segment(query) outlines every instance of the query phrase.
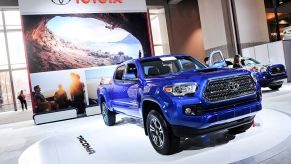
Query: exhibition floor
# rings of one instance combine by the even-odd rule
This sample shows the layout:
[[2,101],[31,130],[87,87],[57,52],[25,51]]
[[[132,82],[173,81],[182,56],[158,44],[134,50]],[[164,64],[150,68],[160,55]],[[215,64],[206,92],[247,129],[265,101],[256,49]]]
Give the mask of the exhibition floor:
[[[199,161],[199,163],[230,163],[234,162],[241,163],[290,163],[291,156],[287,156],[291,149],[291,84],[287,84],[279,91],[271,91],[264,88],[263,95],[263,110],[257,114],[256,121],[260,126],[253,127],[245,133],[239,134],[235,136],[228,135],[226,131],[185,140],[182,141],[181,150],[176,154],[169,156],[163,156],[158,154],[152,147],[149,140],[144,134],[143,129],[139,120],[132,119],[125,117],[119,117],[118,125],[111,127],[105,127],[101,115],[59,122],[37,126],[33,125],[33,121],[27,121],[0,126],[0,163],[11,164],[17,163],[24,164],[43,164],[50,163],[48,164],[100,163],[193,163],[193,161]],[[96,152],[90,155],[81,144],[78,138],[80,135],[90,144],[90,148]]]
[[[69,133],[57,135],[53,137],[47,138],[35,144],[24,152],[20,158],[19,164],[79,164],[84,163],[88,164],[103,163],[103,164],[124,163],[191,163],[191,161],[198,161],[202,163],[232,163],[243,159],[248,158],[265,151],[283,142],[287,137],[291,135],[291,118],[282,113],[270,110],[265,110],[257,114],[256,122],[260,123],[260,127],[252,128],[245,133],[234,136],[227,135],[225,131],[215,134],[207,135],[185,140],[179,153],[169,156],[159,155],[152,147],[149,140],[144,134],[142,126],[142,122],[134,119],[126,118],[119,118],[118,125],[111,127],[106,127],[103,123],[102,117],[98,117],[87,125],[82,128],[83,125],[74,125],[81,127],[77,130]],[[88,142],[95,153],[90,155],[82,145],[78,139],[80,135]]]

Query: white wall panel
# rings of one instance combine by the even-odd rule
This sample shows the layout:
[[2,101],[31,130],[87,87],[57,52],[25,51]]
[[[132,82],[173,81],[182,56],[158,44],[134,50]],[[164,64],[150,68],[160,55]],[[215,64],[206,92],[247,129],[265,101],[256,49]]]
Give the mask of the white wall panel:
[[251,48],[246,48],[242,50],[242,56],[245,57],[255,58],[255,48],[253,47],[249,47]]
[[263,44],[263,45],[256,46],[254,47],[255,51],[255,58],[263,64],[270,64],[270,62],[268,54],[268,46],[267,44]]
[[278,41],[278,42],[269,43],[268,46],[269,56],[270,60],[270,64],[285,64],[284,54],[283,43],[282,41]]

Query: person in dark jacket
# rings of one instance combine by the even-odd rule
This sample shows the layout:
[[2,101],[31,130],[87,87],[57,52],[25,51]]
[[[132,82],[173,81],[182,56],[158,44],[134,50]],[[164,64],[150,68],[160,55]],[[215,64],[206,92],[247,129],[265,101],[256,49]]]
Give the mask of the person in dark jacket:
[[204,59],[204,63],[208,68],[209,64],[209,57],[205,57]]
[[239,55],[235,55],[234,58],[233,68],[237,69],[238,68],[243,68],[243,67],[241,63],[241,56]]
[[46,100],[45,96],[41,93],[41,89],[39,85],[36,85],[34,88],[34,97],[35,107],[34,105],[35,113],[37,113],[50,112],[52,108],[52,104]]

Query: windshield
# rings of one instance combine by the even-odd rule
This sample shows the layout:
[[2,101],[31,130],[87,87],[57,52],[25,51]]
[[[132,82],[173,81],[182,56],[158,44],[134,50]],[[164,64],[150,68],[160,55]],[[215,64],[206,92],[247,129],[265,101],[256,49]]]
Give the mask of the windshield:
[[179,72],[189,70],[194,70],[199,69],[206,68],[205,66],[195,59],[191,57],[185,56],[177,56],[173,57],[165,57],[150,59],[141,61],[142,68],[144,73],[145,77],[152,77],[166,74]]
[[251,58],[247,58],[242,60],[243,65],[250,66],[252,66],[260,64],[261,63],[256,60]]

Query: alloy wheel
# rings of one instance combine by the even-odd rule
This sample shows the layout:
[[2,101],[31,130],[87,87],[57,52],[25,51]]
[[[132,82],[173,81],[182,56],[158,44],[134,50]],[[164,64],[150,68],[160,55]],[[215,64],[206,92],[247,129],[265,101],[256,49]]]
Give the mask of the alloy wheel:
[[155,117],[153,117],[150,121],[150,135],[154,143],[157,147],[162,147],[164,143],[164,133],[163,128],[159,120]]

